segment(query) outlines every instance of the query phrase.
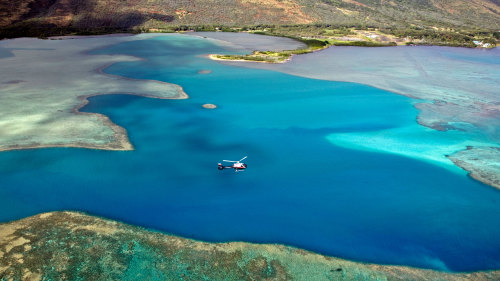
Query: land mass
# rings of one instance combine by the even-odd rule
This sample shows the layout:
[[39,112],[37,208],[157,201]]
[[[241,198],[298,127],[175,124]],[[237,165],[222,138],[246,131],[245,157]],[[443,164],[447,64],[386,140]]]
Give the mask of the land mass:
[[401,266],[387,266],[355,262],[316,254],[296,248],[279,245],[253,244],[240,242],[224,243],[207,243],[155,232],[113,221],[94,217],[75,212],[52,212],[37,215],[16,221],[0,224],[0,280],[78,280],[82,279],[103,280],[319,280],[481,280],[500,280],[500,271],[492,271],[465,273],[448,273]]
[[86,1],[74,0],[20,0],[20,1],[0,3],[0,38],[28,37],[38,37],[45,38],[49,36],[77,34],[95,34],[125,32],[167,32],[193,30],[200,31],[250,31],[305,38],[310,37],[327,39],[338,45],[361,45],[396,43],[446,45],[474,47],[478,46],[489,47],[494,46],[500,37],[498,26],[500,19],[500,9],[499,2],[495,0],[427,0],[413,1],[395,0],[391,1],[379,0],[289,0],[285,1],[269,0],[239,0],[235,1],[223,0],[212,1],[202,0],[183,1],[163,0],[148,1],[144,0],[133,1],[99,0]]
[[284,63],[290,60],[293,55],[305,54],[310,53],[328,48],[331,45],[328,41],[313,39],[293,38],[305,44],[308,47],[297,49],[292,50],[270,51],[254,51],[250,54],[244,55],[229,55],[213,54],[209,55],[209,58],[215,60],[242,61],[248,61],[268,63]]
[[21,23],[35,23],[58,27],[89,28],[120,28],[190,25],[247,25],[270,24],[281,25],[300,24],[337,23],[343,25],[387,26],[406,26],[410,24],[433,26],[453,26],[497,28],[500,13],[499,2],[495,0],[425,0],[413,1],[395,0],[391,1],[379,0],[289,0],[285,1],[269,0],[217,0],[213,1],[201,0],[184,1],[164,0],[123,2],[115,0],[93,0],[89,1],[69,0],[20,0],[20,1],[0,3],[0,27]]

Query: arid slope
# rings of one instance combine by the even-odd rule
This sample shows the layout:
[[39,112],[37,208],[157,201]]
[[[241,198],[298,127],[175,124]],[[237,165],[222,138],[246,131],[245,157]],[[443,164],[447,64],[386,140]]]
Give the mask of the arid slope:
[[215,24],[223,25],[290,24],[300,24],[323,23],[345,25],[373,25],[381,27],[394,26],[409,26],[414,25],[435,26],[475,27],[496,29],[500,20],[500,8],[498,0],[420,0],[416,1],[400,0],[250,0],[184,0],[180,1],[168,0],[138,0],[130,1],[108,0],[19,0],[17,1],[1,1],[0,6],[0,27],[17,23],[55,27],[94,28],[129,28],[153,25],[157,23],[176,25],[192,25]]

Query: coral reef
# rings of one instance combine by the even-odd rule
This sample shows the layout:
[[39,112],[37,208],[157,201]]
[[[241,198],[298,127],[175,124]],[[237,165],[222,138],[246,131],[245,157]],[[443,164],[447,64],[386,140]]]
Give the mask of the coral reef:
[[139,40],[137,36],[103,36],[95,38],[89,37],[64,40],[17,39],[0,42],[0,48],[10,50],[15,56],[0,58],[0,151],[18,149],[45,147],[79,147],[115,150],[132,150],[126,131],[112,122],[108,117],[99,114],[83,113],[77,110],[87,103],[86,97],[104,94],[131,94],[157,98],[186,98],[187,96],[180,86],[158,81],[128,79],[102,73],[101,69],[115,62],[140,60],[138,58],[122,55],[88,55],[90,50],[129,40]]
[[500,280],[500,271],[495,271],[468,273],[449,273],[398,266],[389,266],[359,263],[320,255],[294,248],[280,245],[263,245],[237,242],[233,243],[206,243],[164,234],[108,220],[73,212],[54,212],[41,214],[9,223],[0,224],[0,280],[211,280],[415,280]]
[[470,146],[465,150],[463,150],[448,156],[456,165],[470,172],[470,176],[482,182],[500,189],[500,147],[474,147]]

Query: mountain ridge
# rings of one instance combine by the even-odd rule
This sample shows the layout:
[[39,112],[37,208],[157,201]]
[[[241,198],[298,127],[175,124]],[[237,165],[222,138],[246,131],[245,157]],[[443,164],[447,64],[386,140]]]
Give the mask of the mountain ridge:
[[17,24],[46,25],[57,27],[92,28],[102,27],[117,28],[131,28],[152,26],[159,24],[176,26],[181,25],[200,25],[213,24],[231,26],[270,24],[278,25],[295,24],[334,24],[346,26],[363,25],[380,27],[409,26],[470,27],[488,29],[498,29],[500,25],[500,0],[494,0],[315,0],[183,0],[179,1],[169,0],[132,0],[128,1],[112,0],[19,0],[0,3],[0,27],[6,27]]

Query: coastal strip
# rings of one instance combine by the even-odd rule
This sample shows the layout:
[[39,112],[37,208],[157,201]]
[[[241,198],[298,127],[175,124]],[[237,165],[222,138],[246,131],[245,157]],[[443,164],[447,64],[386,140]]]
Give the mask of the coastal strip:
[[466,273],[451,273],[400,266],[390,266],[362,263],[326,256],[287,246],[271,244],[254,244],[241,242],[221,243],[207,243],[147,230],[122,223],[75,212],[50,212],[11,222],[0,224],[0,279],[7,280],[74,280],[91,278],[95,280],[238,280],[430,280],[500,280],[500,270]]

